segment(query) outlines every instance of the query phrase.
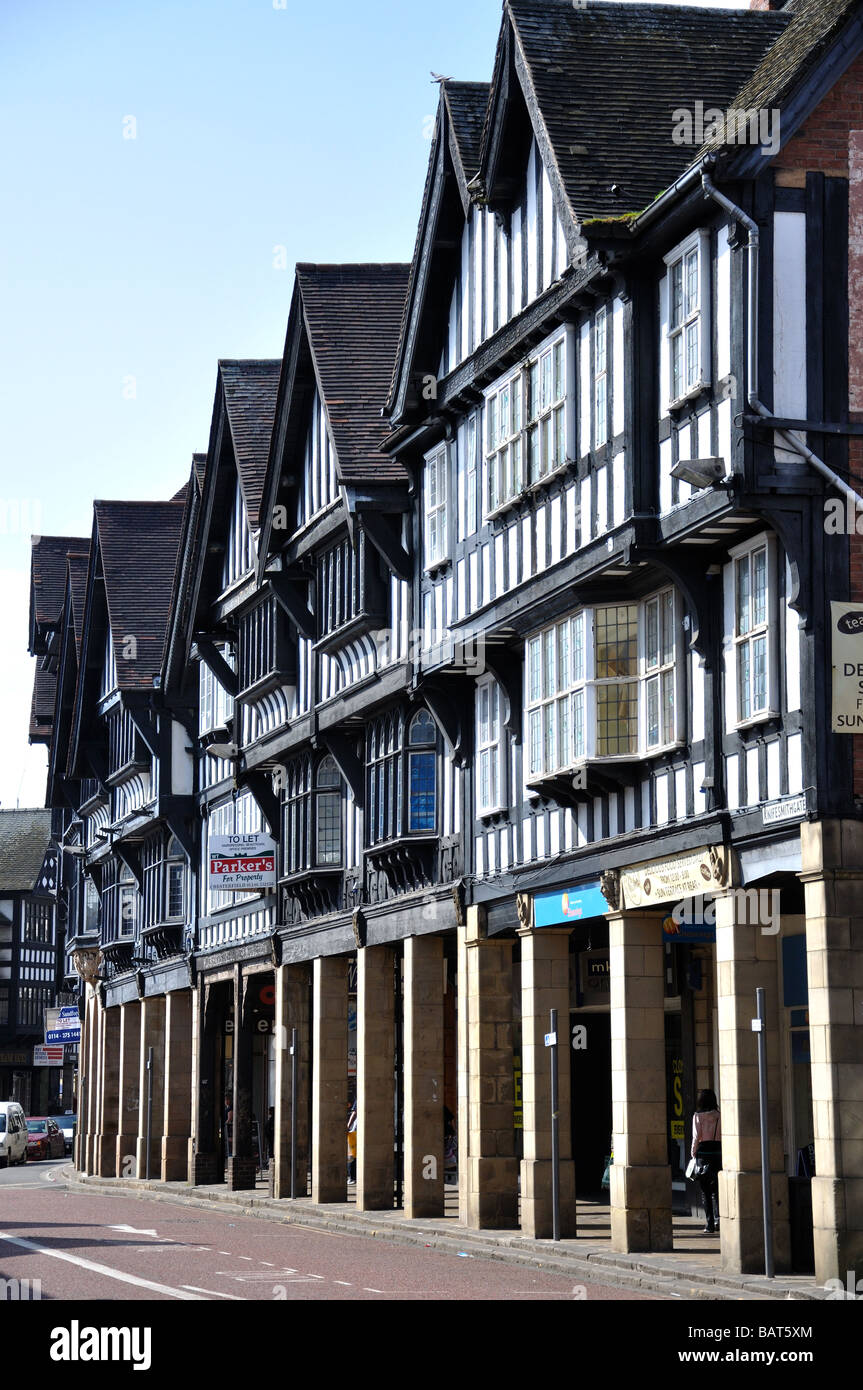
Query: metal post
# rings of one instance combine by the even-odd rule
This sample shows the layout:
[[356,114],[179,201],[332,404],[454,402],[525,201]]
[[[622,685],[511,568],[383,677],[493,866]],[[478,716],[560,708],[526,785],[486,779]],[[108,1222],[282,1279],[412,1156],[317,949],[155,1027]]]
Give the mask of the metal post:
[[148,1046],[146,1067],[147,1073],[147,1107],[146,1130],[146,1163],[145,1168],[146,1180],[150,1180],[152,1107],[153,1095],[153,1048]]
[[559,1133],[558,1061],[557,1020],[557,1009],[553,1007],[550,1011],[550,1040],[549,1044],[551,1073],[551,1123],[552,1171],[553,1241],[560,1241],[560,1166]]
[[294,1026],[291,1031],[291,1167],[290,1194],[292,1201],[296,1196],[296,1164],[297,1134],[297,1095],[298,1075],[297,1030]]
[[757,1034],[760,1116],[760,1137],[764,1241],[765,1275],[771,1279],[775,1274],[773,1245],[770,1179],[767,1080],[766,1018],[765,989],[759,986],[756,990],[757,1017],[752,1022],[752,1028]]

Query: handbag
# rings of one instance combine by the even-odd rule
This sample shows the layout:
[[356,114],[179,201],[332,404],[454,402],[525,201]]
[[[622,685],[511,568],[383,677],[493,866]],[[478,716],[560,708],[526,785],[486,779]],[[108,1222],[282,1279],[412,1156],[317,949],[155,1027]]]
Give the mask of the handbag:
[[693,1179],[696,1175],[697,1158],[691,1157],[685,1171],[685,1177],[688,1179]]

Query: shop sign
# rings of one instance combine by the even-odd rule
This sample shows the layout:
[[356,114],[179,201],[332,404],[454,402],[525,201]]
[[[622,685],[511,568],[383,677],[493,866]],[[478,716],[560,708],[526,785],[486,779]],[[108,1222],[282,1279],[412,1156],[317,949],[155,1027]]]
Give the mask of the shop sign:
[[34,1045],[33,1052],[33,1066],[62,1066],[64,1061],[64,1045],[53,1046],[43,1045]]
[[831,601],[832,661],[832,732],[837,733],[863,733],[863,605]]
[[30,1055],[28,1051],[10,1051],[4,1052],[0,1051],[0,1066],[30,1066]]
[[598,916],[604,916],[609,910],[608,902],[601,891],[599,881],[592,881],[581,885],[534,896],[534,924],[536,928],[571,923]]
[[209,842],[209,885],[211,890],[224,891],[257,892],[276,886],[276,847],[272,837],[261,832],[247,834],[211,835]]
[[610,957],[608,947],[581,952],[578,957],[580,989],[580,1003],[587,1005],[607,1005],[610,1001]]
[[680,900],[722,890],[730,884],[730,865],[728,851],[718,846],[664,860],[647,862],[622,871],[620,877],[622,908],[629,910]]
[[679,922],[672,914],[662,920],[662,933],[663,941],[673,944],[706,943],[715,942],[716,936],[716,925],[705,921],[703,916],[690,920],[686,918]]

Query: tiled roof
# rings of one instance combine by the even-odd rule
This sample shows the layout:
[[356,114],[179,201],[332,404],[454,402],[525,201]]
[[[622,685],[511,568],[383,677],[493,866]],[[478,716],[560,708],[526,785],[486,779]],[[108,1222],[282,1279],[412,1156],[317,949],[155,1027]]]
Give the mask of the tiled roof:
[[30,892],[36,884],[50,840],[51,830],[51,811],[46,809],[0,809],[0,892]]
[[472,179],[479,169],[480,165],[483,131],[490,89],[490,83],[470,82],[459,82],[448,80],[441,85],[449,116],[456,147],[456,152],[466,184]]
[[860,0],[791,0],[784,12],[791,20],[753,72],[742,85],[732,104],[737,109],[781,108],[783,103],[814,66],[825,44],[830,41],[855,10],[860,10]]
[[64,599],[66,576],[66,557],[71,552],[87,552],[89,545],[88,538],[43,536],[33,538],[31,549],[31,575],[33,614],[38,624],[54,624],[59,617]]
[[77,655],[80,659],[80,654],[87,581],[89,566],[89,544],[85,554],[71,554],[68,558],[68,568],[73,622]]
[[206,470],[207,456],[207,452],[195,452],[192,457],[192,461],[194,473],[198,488],[199,493],[203,491],[204,482]]
[[226,409],[237,462],[240,484],[251,528],[258,529],[260,518],[260,507],[267,466],[281,367],[281,360],[220,360],[219,368],[224,390]]
[[30,713],[29,734],[30,741],[38,741],[49,738],[52,730],[57,678],[54,672],[43,670],[37,657]]
[[389,430],[381,416],[391,380],[410,268],[401,264],[320,265],[299,264],[297,274],[306,326],[324,399],[337,459],[338,474],[341,482],[402,481],[406,475],[400,463],[380,453],[380,446]]
[[574,220],[640,211],[680,176],[694,159],[694,148],[673,143],[674,110],[693,109],[696,100],[724,110],[731,106],[745,76],[754,72],[771,46],[792,23],[788,12],[710,9],[642,3],[604,3],[592,0],[584,7],[574,7],[571,0],[506,0],[527,75]]
[[94,505],[96,529],[100,549],[107,605],[113,638],[119,689],[149,688],[160,669],[172,596],[172,588],[185,504],[181,501],[97,501]]

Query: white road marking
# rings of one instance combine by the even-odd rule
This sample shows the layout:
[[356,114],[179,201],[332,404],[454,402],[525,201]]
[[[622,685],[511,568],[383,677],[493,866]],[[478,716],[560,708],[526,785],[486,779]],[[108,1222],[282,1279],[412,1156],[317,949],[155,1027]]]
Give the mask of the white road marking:
[[261,1260],[261,1264],[267,1267],[271,1268],[275,1268],[276,1266],[270,1262],[262,1261]]
[[352,1284],[346,1281],[334,1280],[333,1282],[338,1285],[341,1285],[347,1287],[352,1287]]
[[46,1255],[116,1280],[186,1301],[202,1301],[193,1293],[186,1293],[174,1288],[124,1272],[84,1258],[36,1244],[21,1237],[13,1236],[0,1232],[0,1239],[35,1253]]
[[253,1257],[249,1257],[241,1255],[237,1258],[251,1262]]
[[382,1294],[383,1291],[368,1287],[364,1287],[363,1291],[371,1292],[373,1293]]
[[208,1290],[194,1286],[187,1286],[185,1285],[181,1287],[195,1293],[205,1294],[211,1297],[221,1298],[236,1301],[246,1301],[240,1296]]
[[224,1256],[231,1257],[231,1252],[222,1251],[218,1251],[219,1254]]
[[109,1225],[107,1229],[125,1233],[147,1236],[158,1238],[158,1232],[154,1229],[139,1229],[127,1224],[120,1225]]

